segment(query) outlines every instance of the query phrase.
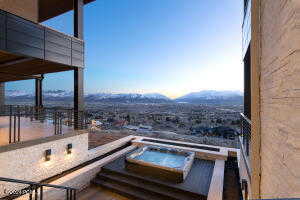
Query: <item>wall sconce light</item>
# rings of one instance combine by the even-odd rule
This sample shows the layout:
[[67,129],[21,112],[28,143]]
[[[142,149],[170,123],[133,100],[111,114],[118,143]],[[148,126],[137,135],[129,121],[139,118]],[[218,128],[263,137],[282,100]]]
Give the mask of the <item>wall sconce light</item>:
[[47,149],[45,152],[45,161],[50,161],[51,155],[51,149]]
[[72,152],[72,144],[68,144],[67,147],[67,154],[71,154]]

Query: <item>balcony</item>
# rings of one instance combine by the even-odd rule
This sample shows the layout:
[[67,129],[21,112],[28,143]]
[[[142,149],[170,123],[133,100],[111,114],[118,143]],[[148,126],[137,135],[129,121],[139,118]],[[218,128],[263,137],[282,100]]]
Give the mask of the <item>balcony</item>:
[[[63,108],[39,108],[32,106],[19,106],[7,105],[0,107],[0,147],[10,144],[40,139],[57,135],[61,135],[74,132],[74,113],[73,109]],[[83,111],[79,115],[80,120],[79,129],[87,129],[87,120]]]
[[58,107],[47,107],[39,108],[34,106],[24,105],[6,105],[4,106],[0,106],[0,148],[11,144],[41,140],[54,136],[64,137],[64,135],[75,133],[79,131],[88,133],[88,146],[90,150],[130,135],[125,133],[115,133],[111,134],[103,133],[99,134],[94,132],[91,126],[88,114],[82,111],[79,114],[79,127],[75,131],[74,124],[74,111],[72,108]]
[[1,68],[0,73],[0,78],[1,82],[12,81],[35,78],[35,76],[40,74],[64,71],[71,70],[77,67],[84,67],[84,42],[81,40],[76,38],[59,32],[47,27],[27,20],[2,10],[0,10],[0,64]]

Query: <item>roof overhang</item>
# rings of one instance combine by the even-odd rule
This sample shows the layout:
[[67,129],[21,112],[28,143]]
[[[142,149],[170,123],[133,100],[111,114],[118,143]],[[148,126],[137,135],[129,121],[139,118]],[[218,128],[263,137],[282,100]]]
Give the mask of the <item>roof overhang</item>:
[[[38,22],[42,22],[54,17],[55,17],[71,10],[73,10],[73,0],[39,0],[39,17]],[[92,2],[96,0],[84,0],[84,4],[87,4]]]
[[52,73],[66,71],[75,69],[76,67],[69,66],[62,64],[49,61],[35,58],[31,58],[17,55],[8,53],[0,50],[0,83],[3,82],[15,81],[22,80],[39,78],[41,74]]

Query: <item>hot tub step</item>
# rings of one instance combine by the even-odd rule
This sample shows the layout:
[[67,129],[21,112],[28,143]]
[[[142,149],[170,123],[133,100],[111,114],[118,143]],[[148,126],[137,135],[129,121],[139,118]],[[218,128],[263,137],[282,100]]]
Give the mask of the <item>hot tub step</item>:
[[154,192],[159,193],[164,196],[171,197],[172,199],[185,200],[197,200],[202,199],[200,195],[173,187],[171,187],[159,181],[153,181],[145,176],[143,177],[139,175],[126,172],[113,171],[104,167],[98,175],[99,178],[105,176],[109,176],[110,178],[114,178],[114,180],[120,181],[127,182],[126,184],[132,183],[130,184],[132,185],[141,188],[146,188],[144,189],[150,190]]
[[188,198],[186,194],[179,192],[177,192],[171,189],[167,188],[163,188],[157,185],[152,183],[148,183],[144,181],[130,177],[115,175],[114,174],[100,173],[98,176],[99,179],[114,182],[125,185],[129,185],[139,190],[146,190],[147,192],[159,195],[165,199],[166,200],[191,200],[194,198],[189,197]]
[[91,182],[93,183],[100,186],[115,192],[131,199],[138,200],[164,200],[164,197],[158,196],[160,195],[155,195],[151,193],[146,192],[143,190],[138,190],[129,185],[125,185],[114,182],[107,181],[96,178]]

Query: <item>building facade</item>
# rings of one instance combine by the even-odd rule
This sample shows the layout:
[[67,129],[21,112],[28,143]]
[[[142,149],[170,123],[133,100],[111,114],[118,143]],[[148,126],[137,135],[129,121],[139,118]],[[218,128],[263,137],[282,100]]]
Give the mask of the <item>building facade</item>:
[[245,1],[245,11],[243,27],[243,47],[245,82],[245,107],[244,112],[246,116],[251,124],[251,132],[249,149],[250,153],[246,163],[248,170],[248,177],[244,176],[245,180],[250,184],[249,191],[249,198],[300,198],[300,171],[298,167],[300,164],[300,136],[299,132],[300,128],[300,109],[299,105],[300,71],[300,29],[299,25],[300,17],[300,2],[296,0],[253,0],[251,1]]

